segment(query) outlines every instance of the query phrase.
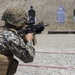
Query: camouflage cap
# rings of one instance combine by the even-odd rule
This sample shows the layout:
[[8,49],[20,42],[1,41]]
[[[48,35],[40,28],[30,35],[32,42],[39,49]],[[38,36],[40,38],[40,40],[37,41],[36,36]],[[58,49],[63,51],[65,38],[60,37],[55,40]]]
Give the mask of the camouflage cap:
[[1,19],[9,23],[10,24],[14,25],[15,26],[21,26],[25,23],[27,22],[27,16],[26,12],[22,9],[16,8],[17,7],[13,7],[11,8],[7,8],[4,13]]

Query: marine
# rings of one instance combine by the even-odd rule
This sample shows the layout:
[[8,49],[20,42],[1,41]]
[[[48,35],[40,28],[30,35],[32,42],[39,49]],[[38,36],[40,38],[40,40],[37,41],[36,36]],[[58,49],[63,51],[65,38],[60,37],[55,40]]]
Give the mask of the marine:
[[28,63],[33,62],[33,61],[35,57],[35,48],[33,46],[34,33],[31,33],[19,35],[17,32],[17,30],[21,30],[21,29],[25,28],[27,20],[27,15],[25,11],[24,10],[17,7],[10,7],[5,10],[1,19],[4,21],[5,21],[4,29],[1,33],[0,31],[0,75],[14,75],[16,73],[18,64],[19,64],[19,62],[14,56],[18,57],[19,59],[25,63]]

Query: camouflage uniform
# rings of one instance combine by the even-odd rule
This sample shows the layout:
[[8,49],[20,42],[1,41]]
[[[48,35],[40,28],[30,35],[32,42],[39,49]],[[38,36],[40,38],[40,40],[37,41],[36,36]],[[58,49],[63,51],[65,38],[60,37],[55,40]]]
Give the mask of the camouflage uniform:
[[[0,75],[13,75],[16,71],[18,65],[18,61],[14,58],[14,55],[24,62],[26,63],[31,62],[32,62],[35,56],[35,49],[34,49],[32,41],[28,41],[26,44],[24,41],[21,37],[22,36],[18,35],[17,31],[13,29],[8,30],[10,31],[6,30],[0,33]],[[21,9],[15,8],[10,8],[8,9],[4,12],[4,13],[2,17],[2,21],[3,20],[13,25],[17,25],[18,26],[23,25],[24,22],[26,22],[26,15],[25,17],[26,13]],[[3,67],[1,66],[4,65]],[[13,13],[13,17],[12,15]]]

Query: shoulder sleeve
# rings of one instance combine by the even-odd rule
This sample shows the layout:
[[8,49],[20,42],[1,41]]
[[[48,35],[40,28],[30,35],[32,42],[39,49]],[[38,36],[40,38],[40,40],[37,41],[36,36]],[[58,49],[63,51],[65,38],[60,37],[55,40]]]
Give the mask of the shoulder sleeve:
[[[13,54],[19,58],[21,60],[26,63],[31,62],[34,60],[35,54],[35,50],[33,46],[32,41],[28,41],[27,44],[25,44],[22,38],[18,35],[17,35],[11,31],[6,32],[4,34],[5,38],[7,41],[9,45],[9,48]],[[10,43],[9,44],[9,42],[10,42]]]

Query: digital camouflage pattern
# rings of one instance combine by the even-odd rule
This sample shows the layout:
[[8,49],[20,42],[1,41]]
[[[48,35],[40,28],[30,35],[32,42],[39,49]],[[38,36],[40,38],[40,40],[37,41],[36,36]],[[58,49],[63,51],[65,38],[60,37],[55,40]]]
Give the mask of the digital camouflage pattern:
[[[0,75],[14,75],[14,74],[16,71],[18,65],[18,61],[14,58],[14,55],[24,62],[27,63],[32,62],[34,60],[35,54],[35,49],[34,49],[32,41],[29,41],[25,43],[25,41],[21,38],[22,37],[18,35],[16,30],[12,29],[14,30],[10,30],[10,28],[8,29],[7,28],[3,29],[0,33],[0,64],[1,69],[0,68]],[[13,25],[19,27],[17,26],[21,26],[24,25],[27,21],[27,17],[26,13],[23,9],[15,8],[17,7],[14,7],[6,9],[1,19],[5,21],[5,24],[8,24]],[[4,67],[2,67],[1,66],[2,65],[4,65]],[[3,71],[2,69],[3,68]]]
[[[32,42],[28,42],[25,44],[21,37],[17,34],[11,31],[5,31],[2,33],[0,33],[0,46],[4,48],[0,49],[1,51],[0,52],[2,52],[6,53],[7,51],[11,51],[13,54],[14,55],[16,56],[21,60],[26,63],[31,62],[32,62],[35,56],[35,48],[34,50]],[[10,54],[10,53],[9,52],[9,54]]]
[[18,26],[22,26],[23,24],[27,22],[27,16],[26,12],[22,9],[16,7],[12,7],[7,9],[6,9],[1,19],[7,22],[12,25]]

